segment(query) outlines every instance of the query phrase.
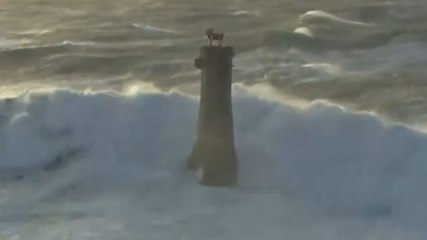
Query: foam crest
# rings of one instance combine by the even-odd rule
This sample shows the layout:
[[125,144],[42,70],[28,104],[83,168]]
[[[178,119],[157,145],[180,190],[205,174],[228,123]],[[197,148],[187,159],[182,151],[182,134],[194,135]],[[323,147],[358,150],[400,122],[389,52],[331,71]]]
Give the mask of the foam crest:
[[330,23],[341,24],[356,26],[369,27],[375,26],[375,24],[345,19],[329,13],[319,10],[311,10],[299,16],[299,20],[303,22],[307,22],[320,23],[325,21]]
[[[46,200],[65,201],[69,207],[70,196],[77,198],[102,199],[95,207],[91,201],[76,207],[90,224],[94,224],[92,214],[102,214],[105,228],[111,224],[122,224],[113,235],[101,235],[106,239],[129,239],[143,233],[150,237],[169,237],[183,234],[190,239],[196,239],[212,231],[207,226],[222,229],[211,239],[230,237],[234,239],[278,239],[286,233],[296,238],[313,239],[317,235],[331,240],[354,235],[355,239],[363,238],[368,230],[380,239],[397,239],[420,233],[427,214],[419,211],[427,199],[427,191],[418,184],[426,181],[427,136],[413,129],[384,122],[373,114],[350,112],[341,107],[318,101],[300,108],[278,101],[266,100],[244,87],[234,86],[234,98],[236,145],[241,165],[239,186],[234,189],[207,189],[196,184],[193,176],[184,167],[194,139],[197,111],[197,99],[176,93],[134,93],[128,95],[111,92],[81,92],[66,90],[58,90],[47,93],[28,93],[10,101],[3,100],[0,105],[0,171],[4,177],[6,172],[23,174],[19,190],[7,189],[20,197],[0,198],[4,210],[0,212],[0,218],[23,218],[29,209],[41,209]],[[333,235],[328,229],[344,228],[356,231],[342,235]],[[84,227],[107,234],[112,234],[112,229],[99,229],[89,224]],[[382,225],[375,229],[363,223],[382,220]],[[340,219],[357,219],[343,227]],[[399,225],[398,238],[389,234]],[[66,221],[61,227],[68,229],[73,225]],[[259,233],[260,227],[270,229],[264,233]],[[61,204],[56,211],[64,211]]]

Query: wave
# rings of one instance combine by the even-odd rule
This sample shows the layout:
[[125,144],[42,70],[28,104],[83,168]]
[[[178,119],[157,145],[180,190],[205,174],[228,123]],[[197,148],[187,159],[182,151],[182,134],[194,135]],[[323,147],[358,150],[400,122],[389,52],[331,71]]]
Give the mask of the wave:
[[342,18],[327,12],[318,10],[313,10],[300,15],[297,20],[297,23],[293,31],[276,30],[266,33],[267,37],[265,42],[267,46],[274,46],[278,45],[295,47],[300,49],[321,51],[340,50],[348,51],[351,50],[366,50],[384,46],[398,42],[416,42],[425,40],[425,29],[410,25],[404,25],[380,23],[369,23]]
[[52,29],[28,29],[30,30],[21,31],[17,33],[18,35],[25,36],[40,36],[48,34],[54,32],[54,30]]
[[397,42],[397,43],[390,44],[373,49],[365,52],[361,52],[358,54],[354,54],[352,59],[348,61],[342,61],[342,65],[346,66],[347,70],[352,71],[357,71],[384,72],[391,69],[397,70],[398,69],[409,69],[414,74],[418,72],[425,72],[422,66],[424,66],[427,61],[426,52],[426,44],[422,42],[405,42],[401,43]]
[[358,50],[368,50],[387,45],[400,35],[404,35],[408,32],[405,30],[400,30],[381,32],[374,32],[367,34],[362,34],[355,37],[350,37],[355,34],[350,34],[346,37],[332,37],[327,32],[321,33],[308,27],[300,27],[292,31],[272,31],[267,33],[263,43],[268,46],[279,46],[294,47],[300,49],[316,52],[325,52],[333,50],[345,51]]
[[299,16],[298,20],[302,22],[307,24],[310,23],[314,23],[318,24],[321,23],[325,23],[337,25],[337,24],[349,27],[354,26],[368,27],[372,27],[376,25],[375,24],[345,19],[324,11],[318,10],[311,10]]
[[[37,72],[42,71],[49,71],[49,73],[68,74],[77,72],[94,72],[103,71],[109,74],[116,69],[120,71],[131,66],[141,60],[142,56],[138,51],[142,51],[148,47],[138,43],[108,44],[91,41],[72,41],[66,40],[59,43],[52,44],[18,47],[11,49],[0,50],[0,61],[2,70],[9,71],[13,69],[26,67]],[[111,67],[113,63],[114,68]]]
[[31,44],[33,42],[29,39],[0,39],[0,50],[8,49],[12,49],[18,47],[20,47]]
[[139,24],[137,23],[133,23],[132,26],[136,28],[141,29],[148,32],[158,33],[169,34],[179,34],[183,32],[177,30],[171,29],[162,28],[149,25]]
[[[400,239],[411,236],[425,236],[423,228],[427,214],[420,210],[425,208],[427,191],[419,185],[426,180],[427,136],[420,131],[401,125],[385,122],[371,113],[353,113],[341,107],[323,102],[316,102],[302,106],[290,105],[278,100],[267,100],[254,89],[234,86],[234,106],[236,145],[241,165],[239,187],[228,189],[214,189],[198,186],[194,177],[184,167],[194,139],[198,99],[177,93],[143,93],[121,94],[114,92],[82,92],[63,89],[46,92],[28,92],[14,99],[2,100],[0,104],[0,175],[2,179],[0,222],[8,222],[18,229],[28,216],[32,219],[37,218],[43,227],[45,214],[61,215],[55,228],[73,232],[75,239],[90,239],[80,234],[79,227],[72,224],[74,214],[67,215],[72,207],[83,219],[85,229],[90,229],[105,239],[133,239],[141,234],[153,237],[186,236],[190,239],[198,239],[202,236],[230,237],[234,239],[277,239],[285,235],[300,239],[316,239],[320,236],[335,239],[350,237],[361,239],[372,233],[379,239]],[[45,239],[46,235],[40,232],[33,239]],[[108,228],[120,224],[115,230]],[[214,234],[212,228],[221,230]]]
[[73,48],[73,44],[66,42],[61,43],[48,45],[39,45],[21,46],[8,49],[4,49],[0,51],[0,63],[4,66],[18,66],[21,64],[28,62],[32,63],[32,61],[54,54],[61,53],[72,52]]

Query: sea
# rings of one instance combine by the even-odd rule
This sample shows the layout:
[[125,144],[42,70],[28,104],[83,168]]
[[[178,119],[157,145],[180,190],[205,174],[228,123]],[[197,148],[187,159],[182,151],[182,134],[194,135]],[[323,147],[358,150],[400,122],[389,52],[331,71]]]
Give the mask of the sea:
[[[421,0],[130,0],[0,0],[0,240],[332,240],[427,240],[427,159],[427,0]],[[236,149],[239,161],[238,185],[231,187],[208,187],[199,184],[200,173],[187,170],[186,163],[195,140],[200,89],[200,71],[193,64],[202,46],[208,44],[205,34],[208,27],[225,34],[223,45],[234,47],[232,100]]]

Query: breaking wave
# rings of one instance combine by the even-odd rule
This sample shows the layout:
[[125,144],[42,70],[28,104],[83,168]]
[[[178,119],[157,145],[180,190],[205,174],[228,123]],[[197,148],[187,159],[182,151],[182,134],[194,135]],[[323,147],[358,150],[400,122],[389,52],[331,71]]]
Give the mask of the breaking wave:
[[368,23],[341,18],[332,14],[319,10],[313,10],[305,13],[299,16],[299,21],[303,22],[308,23],[312,22],[318,24],[323,22],[331,24],[339,24],[347,26],[352,26],[371,27],[376,25],[372,23]]
[[266,100],[251,89],[235,86],[234,91],[236,145],[241,165],[239,186],[228,189],[212,189],[196,185],[197,180],[184,166],[194,140],[197,111],[197,99],[177,93],[145,93],[121,94],[114,92],[81,92],[63,89],[46,92],[30,92],[13,99],[5,99],[0,102],[0,173],[2,185],[0,199],[0,234],[7,237],[25,236],[27,229],[18,224],[26,223],[45,227],[54,219],[56,231],[31,232],[33,239],[54,239],[68,233],[71,239],[92,239],[94,235],[102,239],[136,239],[143,234],[148,239],[160,238],[197,239],[279,239],[287,235],[292,239],[360,239],[374,236],[378,239],[422,239],[427,213],[423,211],[427,197],[427,190],[418,184],[427,181],[427,135],[405,126],[385,122],[373,114],[351,112],[338,106],[322,102],[317,102],[301,107],[279,101]]

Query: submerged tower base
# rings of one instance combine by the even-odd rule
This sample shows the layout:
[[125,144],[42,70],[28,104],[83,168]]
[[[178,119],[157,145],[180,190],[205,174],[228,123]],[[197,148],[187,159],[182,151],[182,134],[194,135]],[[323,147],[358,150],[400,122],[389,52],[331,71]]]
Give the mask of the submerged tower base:
[[231,78],[232,60],[234,52],[232,47],[223,47],[222,42],[223,34],[219,34],[213,33],[213,30],[208,30],[209,46],[203,46],[200,50],[200,57],[195,60],[195,66],[202,70],[201,77],[201,91],[200,96],[199,119],[197,130],[197,138],[190,157],[188,161],[188,168],[193,169],[202,168],[203,174],[200,184],[210,186],[231,186],[237,184],[238,172],[238,163],[234,143],[233,122],[231,96]]

